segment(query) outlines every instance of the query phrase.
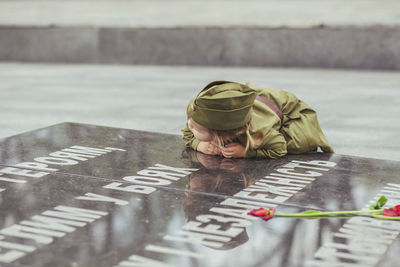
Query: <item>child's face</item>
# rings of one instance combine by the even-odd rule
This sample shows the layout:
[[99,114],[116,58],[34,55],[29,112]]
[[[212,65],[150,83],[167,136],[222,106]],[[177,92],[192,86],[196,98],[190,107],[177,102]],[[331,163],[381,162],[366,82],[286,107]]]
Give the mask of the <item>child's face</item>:
[[197,140],[204,142],[208,142],[213,140],[211,133],[208,129],[200,125],[193,120],[189,118],[188,122],[188,126],[189,128],[192,132]]

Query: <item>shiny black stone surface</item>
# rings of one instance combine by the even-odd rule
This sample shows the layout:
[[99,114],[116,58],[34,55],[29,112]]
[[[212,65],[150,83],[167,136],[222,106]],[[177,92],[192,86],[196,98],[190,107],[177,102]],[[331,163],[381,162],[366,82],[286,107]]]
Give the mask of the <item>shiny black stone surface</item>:
[[[398,252],[400,248],[400,222],[372,220],[368,217],[309,219],[275,218],[267,222],[246,215],[247,211],[257,207],[277,208],[279,212],[295,212],[312,208],[324,210],[350,210],[364,208],[384,193],[393,205],[400,202],[399,162],[325,154],[292,155],[276,160],[232,160],[209,156],[185,149],[179,136],[69,123],[54,126],[0,140],[0,265],[5,266],[395,266],[400,259]],[[69,207],[85,209],[77,215],[65,214]],[[83,146],[102,150],[82,150]]]
[[[266,177],[269,182],[266,186],[270,186],[269,192],[255,198],[251,197],[258,194],[255,190],[250,194],[240,193],[236,196],[269,202],[276,202],[329,210],[362,208],[389,183],[399,182],[400,164],[395,161],[388,161],[331,154],[290,155],[276,160],[262,160],[226,159],[221,157],[211,156],[185,149],[180,136],[70,123],[65,123],[4,139],[0,143],[0,164],[4,166],[17,166],[24,168],[31,168],[24,163],[55,157],[59,158],[72,151],[79,151],[73,146],[81,146],[102,149],[109,147],[120,149],[100,152],[77,158],[64,158],[66,162],[44,163],[55,172],[107,179],[119,182],[139,182],[144,185],[181,190],[188,190],[232,197],[246,187],[258,188],[257,182]],[[199,170],[188,175],[180,173],[168,178],[162,178],[162,173],[158,175],[153,171],[170,172],[167,168],[150,171],[158,164],[178,168],[191,168]],[[328,161],[320,165],[303,164],[310,161]],[[305,167],[292,167],[299,161]],[[142,180],[136,176],[150,177]],[[276,177],[290,180],[278,180]],[[24,178],[27,182],[33,178]]]
[[[36,181],[25,186],[14,186],[3,192],[0,210],[1,218],[0,222],[2,241],[27,246],[34,251],[23,251],[24,256],[4,266],[128,266],[137,260],[139,256],[165,263],[161,266],[220,266],[224,264],[228,266],[304,266],[311,265],[316,252],[330,233],[336,233],[346,223],[346,219],[326,219],[316,220],[276,218],[267,222],[251,217],[239,217],[225,216],[228,222],[221,222],[221,214],[214,208],[233,208],[223,204],[225,198],[200,194],[159,189],[147,195],[124,192],[103,188],[110,183],[94,179],[57,174],[49,174],[48,179]],[[52,212],[59,210],[59,206],[87,209],[78,215],[62,218],[58,225],[39,227],[40,218],[60,218]],[[182,242],[183,233],[189,232],[207,235],[210,239],[199,243],[193,240],[189,242]],[[383,261],[391,266],[399,259],[398,254],[399,243],[397,238],[390,249],[393,255]],[[32,233],[25,229],[22,237],[14,237],[10,229],[17,227],[29,227],[39,230],[31,236],[26,236]],[[298,209],[281,206],[277,208],[283,212],[296,212]],[[218,227],[219,233],[212,233],[211,227]],[[369,262],[378,261],[373,257],[369,257]],[[157,266],[153,261],[149,266]],[[205,224],[206,217],[211,220]],[[3,252],[12,250],[1,249]],[[193,230],[198,225],[197,231]]]

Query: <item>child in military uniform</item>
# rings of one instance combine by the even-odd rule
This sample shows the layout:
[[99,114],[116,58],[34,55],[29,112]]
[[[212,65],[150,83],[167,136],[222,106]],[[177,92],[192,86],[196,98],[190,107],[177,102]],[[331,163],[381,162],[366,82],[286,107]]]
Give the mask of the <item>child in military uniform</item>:
[[206,154],[223,156],[227,158],[277,158],[288,154],[296,154],[314,152],[319,148],[324,152],[330,153],[334,152],[328,143],[320,127],[315,111],[308,105],[289,92],[270,88],[258,88],[235,82],[223,81],[216,81],[207,85],[189,104],[187,110],[188,121],[185,129],[182,130],[186,145],[196,150]]

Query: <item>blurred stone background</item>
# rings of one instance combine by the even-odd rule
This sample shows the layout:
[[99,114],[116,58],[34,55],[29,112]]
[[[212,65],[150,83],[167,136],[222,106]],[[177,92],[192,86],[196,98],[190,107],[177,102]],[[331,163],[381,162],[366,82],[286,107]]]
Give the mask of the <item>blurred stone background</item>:
[[274,87],[291,91],[316,109],[324,132],[337,153],[383,159],[400,160],[399,124],[400,120],[400,0],[328,0],[324,1],[308,0],[225,0],[149,1],[121,0],[77,1],[1,0],[0,6],[0,138],[66,121],[177,134],[185,123],[185,110],[187,102],[209,81],[220,79],[249,82],[262,86]]

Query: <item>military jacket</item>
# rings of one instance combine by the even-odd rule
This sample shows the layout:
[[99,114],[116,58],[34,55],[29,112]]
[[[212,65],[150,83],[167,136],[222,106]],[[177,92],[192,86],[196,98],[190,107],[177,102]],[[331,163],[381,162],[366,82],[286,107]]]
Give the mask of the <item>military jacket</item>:
[[[299,99],[292,93],[281,90],[270,88],[254,88],[260,96],[264,97],[274,102],[282,112],[283,116],[282,121],[274,111],[264,103],[256,99],[254,102],[250,134],[260,131],[264,134],[261,144],[255,149],[247,151],[246,157],[253,158],[277,158],[288,154],[296,154],[312,152],[316,152],[319,146],[323,152],[333,153],[334,152],[328,143],[321,129],[318,121],[316,112],[307,104]],[[186,124],[186,128],[182,130],[185,144],[191,148],[196,149],[199,142],[194,136]],[[235,140],[245,146],[246,140],[246,135],[244,134]]]

